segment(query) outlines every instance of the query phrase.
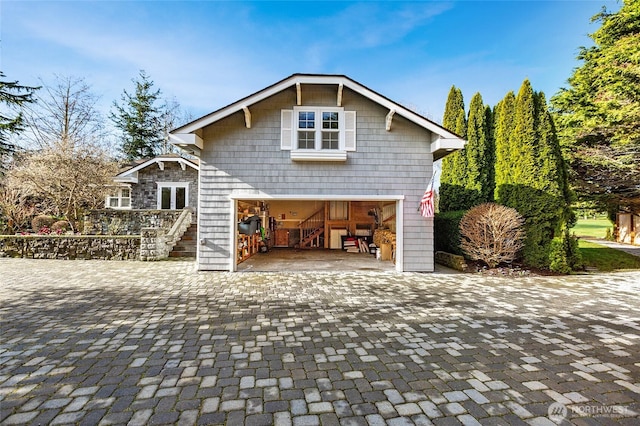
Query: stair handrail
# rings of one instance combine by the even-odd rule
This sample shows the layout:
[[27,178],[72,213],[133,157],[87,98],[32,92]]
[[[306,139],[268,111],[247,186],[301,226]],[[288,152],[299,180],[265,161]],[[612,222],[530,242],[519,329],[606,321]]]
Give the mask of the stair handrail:
[[325,210],[324,206],[302,221],[298,225],[300,232],[300,242],[302,243],[308,237],[321,228],[324,228],[325,216]]
[[382,209],[381,222],[386,222],[396,217],[396,207],[394,203],[390,204],[384,205]]
[[171,251],[175,245],[178,240],[183,236],[191,224],[192,222],[193,209],[189,207],[185,207],[182,212],[173,225],[169,231],[166,236],[166,243],[169,247],[169,251]]

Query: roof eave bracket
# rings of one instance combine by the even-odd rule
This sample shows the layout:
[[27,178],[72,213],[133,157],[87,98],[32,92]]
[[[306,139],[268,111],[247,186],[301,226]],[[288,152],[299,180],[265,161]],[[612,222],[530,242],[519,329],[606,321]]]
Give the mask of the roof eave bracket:
[[251,114],[249,109],[247,106],[243,106],[242,108],[244,112],[245,121],[245,125],[247,129],[250,129],[251,127]]
[[390,131],[391,129],[391,128],[393,117],[396,111],[393,109],[392,108],[386,116],[386,126],[385,124],[386,131]]

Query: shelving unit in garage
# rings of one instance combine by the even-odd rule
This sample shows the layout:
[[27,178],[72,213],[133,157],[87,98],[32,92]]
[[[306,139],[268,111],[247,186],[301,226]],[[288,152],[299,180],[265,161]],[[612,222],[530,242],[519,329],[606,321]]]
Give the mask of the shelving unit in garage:
[[[270,216],[265,203],[261,202],[248,202],[238,201],[237,250],[237,264],[242,262],[259,252],[264,245],[268,248],[273,246],[272,237],[272,233],[275,222]],[[264,234],[261,230],[264,229]]]
[[250,235],[242,234],[238,234],[238,242],[237,247],[238,255],[237,261],[239,263],[247,259],[258,252],[260,247],[261,238],[260,234],[254,234]]

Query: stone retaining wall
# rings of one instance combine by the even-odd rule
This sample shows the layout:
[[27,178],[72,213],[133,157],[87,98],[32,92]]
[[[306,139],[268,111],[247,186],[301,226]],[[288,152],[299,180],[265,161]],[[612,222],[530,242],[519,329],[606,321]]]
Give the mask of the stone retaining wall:
[[162,228],[141,228],[140,260],[147,261],[161,260],[168,258],[175,244],[184,234],[192,222],[192,212],[190,208],[186,208],[182,212],[180,216],[175,222],[169,230]]
[[168,240],[166,230],[158,228],[144,228],[141,233],[140,259],[144,261],[152,261],[165,259],[168,257],[172,247],[168,244]]
[[466,272],[468,268],[468,266],[463,256],[453,254],[441,251],[435,251],[435,263],[445,266],[461,271]]
[[102,210],[95,210],[86,215],[84,219],[84,225],[82,233],[86,235],[140,235],[143,228],[161,228],[169,230],[176,221],[183,210],[126,210],[104,209]]
[[63,235],[13,235],[11,236],[0,236],[0,257],[10,257],[44,259],[88,259],[111,260],[135,260],[139,259],[141,235],[130,236]]

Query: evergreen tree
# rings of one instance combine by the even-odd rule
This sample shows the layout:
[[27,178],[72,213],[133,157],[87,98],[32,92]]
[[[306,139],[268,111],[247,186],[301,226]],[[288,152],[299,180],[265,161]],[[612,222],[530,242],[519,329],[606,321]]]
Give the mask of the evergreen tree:
[[468,140],[464,149],[451,154],[443,159],[440,189],[440,211],[465,210],[482,203],[493,200],[493,143],[491,137],[490,111],[484,105],[480,94],[476,93],[471,101],[468,120],[465,117],[464,104],[461,90],[454,87],[451,90],[447,101],[443,123],[444,127],[451,126],[451,130]]
[[115,111],[111,112],[110,118],[123,134],[121,151],[128,160],[153,157],[160,151],[163,141],[163,122],[164,106],[155,105],[160,99],[161,90],[153,90],[153,83],[144,71],[140,71],[139,79],[133,81],[135,85],[135,94],[131,95],[125,90],[121,97],[122,105],[114,102]]
[[594,46],[579,48],[578,58],[583,64],[574,70],[568,81],[569,87],[561,89],[552,99],[561,142],[570,163],[572,183],[583,199],[589,200],[617,202],[624,206],[632,206],[640,197],[640,163],[638,157],[640,143],[640,0],[624,0],[618,12],[612,13],[604,9],[591,19],[600,23],[600,28],[590,35]]
[[[466,151],[463,149],[447,156],[442,161],[442,169],[440,181],[439,198],[439,205],[440,211],[445,211],[460,210],[465,208],[466,156]],[[443,121],[443,126],[447,129],[455,133],[462,138],[466,138],[466,124],[464,102],[462,93],[460,89],[452,86],[447,99]]]
[[495,200],[494,196],[495,188],[495,159],[496,153],[495,138],[494,115],[494,110],[489,105],[485,105],[485,121],[487,132],[487,139],[489,144],[488,159],[488,165],[489,163],[487,174],[490,186],[487,190],[485,198],[487,202],[494,202]]
[[509,136],[509,147],[504,147],[504,132],[509,131],[508,94],[497,109],[498,122],[496,128],[496,198],[502,204],[516,209],[525,218],[526,238],[524,252],[525,262],[532,266],[545,267],[549,265],[550,246],[554,236],[559,235],[562,225],[569,221],[569,196],[566,172],[554,126],[543,94],[534,92],[529,81],[525,79],[515,100],[512,129]]
[[443,120],[443,127],[463,138],[466,137],[465,107],[461,89],[452,86],[448,95]]
[[[532,173],[535,169],[536,121],[536,103],[534,91],[528,79],[523,82],[516,98],[514,120],[514,127],[509,140],[509,153],[511,160],[511,177],[514,183],[527,185],[532,184],[536,181],[537,177]],[[515,194],[516,199],[519,194]]]
[[5,74],[0,71],[0,104],[4,104],[10,110],[16,111],[15,114],[4,110],[0,111],[0,157],[11,153],[15,150],[15,146],[8,140],[11,134],[18,133],[23,130],[23,116],[19,108],[28,103],[34,102],[33,93],[40,88],[19,85],[17,81],[4,81]]
[[511,174],[511,169],[512,165],[510,153],[510,146],[509,142],[514,125],[515,105],[515,95],[512,90],[496,105],[493,119],[494,125],[495,163],[494,168],[495,186],[494,197],[497,203],[503,203],[500,194],[503,185],[508,185],[512,183]]
[[468,209],[476,205],[493,200],[493,193],[494,189],[493,174],[494,163],[493,156],[493,144],[489,134],[490,122],[486,121],[486,110],[480,93],[476,93],[471,100],[467,128],[467,144],[465,148],[466,172],[464,186],[466,190],[465,202],[461,207]]
[[539,140],[538,159],[539,178],[538,183],[539,189],[553,196],[557,203],[552,206],[555,214],[553,218],[556,222],[556,234],[558,229],[572,227],[575,223],[575,218],[570,206],[574,199],[574,195],[570,188],[567,164],[564,159],[553,119],[548,107],[544,93],[538,91],[537,96],[538,121],[537,126]]

